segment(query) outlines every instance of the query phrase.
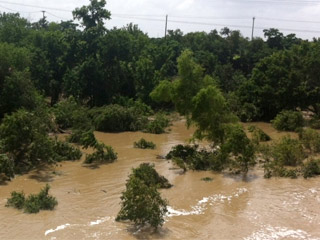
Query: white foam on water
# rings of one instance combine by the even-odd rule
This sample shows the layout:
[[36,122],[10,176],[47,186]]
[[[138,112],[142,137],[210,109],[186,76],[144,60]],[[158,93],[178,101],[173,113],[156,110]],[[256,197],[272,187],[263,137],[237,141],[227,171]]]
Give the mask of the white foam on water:
[[288,239],[286,238],[295,239],[301,239],[316,240],[320,240],[320,238],[315,238],[311,237],[311,235],[304,231],[299,229],[295,230],[289,229],[285,227],[279,227],[265,226],[260,230],[251,234],[250,236],[243,238],[243,240],[269,240]]
[[66,223],[68,224],[61,225],[54,229],[50,229],[45,232],[45,236],[46,236],[51,233],[62,230],[66,228],[71,226],[71,224]]
[[106,217],[99,219],[95,221],[90,222],[89,225],[90,226],[98,225],[107,221],[110,220],[110,217]]
[[191,207],[192,211],[182,210],[177,210],[172,207],[169,206],[168,209],[167,217],[183,216],[194,215],[200,215],[205,213],[203,212],[207,209],[208,205],[213,206],[215,202],[219,202],[224,203],[222,202],[229,201],[229,202],[234,198],[236,198],[249,191],[245,188],[238,188],[236,192],[229,196],[227,196],[220,194],[215,194],[211,196],[207,197],[202,198],[204,199],[199,200],[197,204],[196,205]]

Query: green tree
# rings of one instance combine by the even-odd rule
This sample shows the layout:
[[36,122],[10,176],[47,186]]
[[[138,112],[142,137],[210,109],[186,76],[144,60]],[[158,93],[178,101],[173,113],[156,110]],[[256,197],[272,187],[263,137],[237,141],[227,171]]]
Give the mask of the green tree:
[[153,185],[149,186],[143,181],[137,177],[131,175],[126,184],[126,191],[123,192],[121,198],[121,209],[116,219],[118,221],[126,220],[133,221],[137,225],[142,226],[146,224],[150,224],[151,226],[156,228],[164,223],[164,217],[167,211],[167,201],[162,199],[159,192],[157,190],[156,186]]

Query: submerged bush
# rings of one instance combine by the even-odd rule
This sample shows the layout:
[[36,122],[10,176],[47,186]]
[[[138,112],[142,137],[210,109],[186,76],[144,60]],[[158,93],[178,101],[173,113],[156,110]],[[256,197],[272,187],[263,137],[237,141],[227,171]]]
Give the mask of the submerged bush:
[[95,137],[92,129],[88,130],[78,129],[76,130],[74,130],[67,140],[68,141],[72,143],[80,144],[81,145],[86,149],[89,147],[95,147],[98,143],[98,142]]
[[173,186],[169,183],[169,182],[164,176],[160,176],[154,167],[154,164],[145,163],[141,163],[139,167],[132,170],[132,176],[138,178],[144,182],[147,186],[155,186],[158,188],[169,188]]
[[316,160],[312,159],[303,165],[302,170],[303,177],[306,178],[314,177],[315,176],[320,175],[320,160]]
[[303,117],[301,113],[296,111],[288,111],[287,110],[280,112],[275,118],[275,119],[271,121],[272,124],[274,128],[280,131],[295,131],[302,127],[303,127],[304,122]]
[[149,141],[147,141],[143,138],[141,138],[138,142],[134,142],[134,146],[135,148],[146,149],[155,149],[156,147],[156,146],[153,142]]
[[66,142],[58,141],[56,139],[54,146],[53,145],[54,151],[57,155],[57,161],[78,160],[80,159],[82,155],[81,151],[77,148]]
[[272,155],[277,164],[283,166],[296,166],[300,164],[305,157],[306,156],[303,149],[301,142],[299,140],[293,139],[288,136],[286,136],[276,143],[272,145]]
[[53,196],[49,195],[50,186],[47,183],[46,185],[43,189],[42,188],[38,194],[32,194],[30,195],[26,198],[23,192],[12,192],[11,194],[11,198],[8,199],[6,206],[9,207],[13,207],[18,209],[22,209],[27,213],[37,213],[41,210],[53,210],[58,203],[56,199]]
[[167,116],[162,113],[157,113],[154,120],[149,122],[146,128],[146,132],[156,134],[161,134],[165,132],[165,128],[167,128],[168,127],[170,122]]
[[[167,201],[161,198],[160,194],[156,189],[160,186],[157,183],[158,173],[154,174],[153,166],[148,164],[143,164],[138,168],[133,170],[132,174],[129,177],[126,184],[126,190],[122,193],[121,200],[121,209],[116,217],[116,221],[121,221],[126,220],[133,221],[137,225],[141,227],[149,223],[152,227],[156,228],[164,223],[164,218],[167,211]],[[150,181],[149,176],[152,180]]]
[[106,163],[110,163],[114,162],[117,158],[117,153],[114,152],[113,148],[102,143],[98,143],[95,147],[96,151],[92,154],[88,154],[84,162],[86,164],[97,163],[101,164]]
[[10,197],[7,201],[6,207],[13,207],[17,209],[22,209],[24,207],[25,201],[25,194],[22,192],[18,192],[15,191],[11,192],[11,199]]
[[94,123],[96,130],[106,132],[114,132],[133,131],[143,130],[147,122],[147,118],[143,115],[139,115],[133,108],[128,108],[118,105],[109,105],[102,108],[96,109],[91,110],[91,114],[94,120]]
[[303,130],[299,132],[299,138],[303,144],[305,148],[309,150],[312,153],[319,153],[320,151],[320,133],[319,133],[315,130],[308,128],[307,129],[303,129]]

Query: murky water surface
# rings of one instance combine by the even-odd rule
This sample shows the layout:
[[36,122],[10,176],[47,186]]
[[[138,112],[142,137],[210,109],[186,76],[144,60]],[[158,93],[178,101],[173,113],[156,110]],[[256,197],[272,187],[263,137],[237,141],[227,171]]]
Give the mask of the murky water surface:
[[[258,169],[250,173],[247,180],[243,181],[241,177],[236,177],[208,172],[188,172],[184,175],[170,163],[162,159],[158,159],[156,155],[165,155],[174,145],[185,142],[191,135],[192,131],[185,128],[184,122],[180,121],[173,124],[171,134],[153,135],[141,133],[126,133],[114,134],[96,133],[97,138],[107,144],[112,145],[118,153],[119,158],[115,163],[101,166],[95,169],[82,166],[81,161],[64,163],[56,168],[33,172],[27,175],[18,177],[6,185],[0,187],[0,239],[183,239],[241,239],[245,240],[258,239],[320,239],[320,178],[307,180],[301,179],[263,179],[263,171]],[[174,187],[168,190],[163,190],[162,194],[170,203],[169,211],[164,226],[157,234],[146,230],[137,231],[130,224],[115,222],[115,217],[120,208],[119,204],[121,193],[125,188],[126,179],[132,168],[144,162],[153,162],[159,172],[170,180]],[[44,186],[46,182],[50,182],[51,192],[58,200],[59,204],[55,211],[43,211],[36,215],[24,214],[16,209],[3,207],[11,191],[23,190],[26,194],[38,192],[40,188]],[[142,137],[157,144],[157,150],[142,150],[133,148],[133,142],[138,140]],[[257,123],[260,127],[274,138],[279,137],[278,133],[267,124]],[[200,181],[205,177],[213,178],[212,182]]]

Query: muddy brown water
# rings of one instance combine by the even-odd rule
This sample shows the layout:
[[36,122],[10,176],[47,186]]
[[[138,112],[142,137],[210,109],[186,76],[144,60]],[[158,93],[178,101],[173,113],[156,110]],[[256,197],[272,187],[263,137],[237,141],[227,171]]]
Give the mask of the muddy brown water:
[[[258,169],[250,173],[245,181],[240,177],[204,172],[194,172],[190,171],[182,175],[171,163],[161,159],[157,159],[157,155],[165,155],[171,147],[179,143],[183,143],[192,135],[192,130],[186,130],[183,120],[174,123],[169,134],[155,135],[140,133],[124,133],[116,134],[96,133],[97,138],[107,144],[112,145],[118,153],[118,160],[114,163],[106,165],[93,169],[82,166],[81,161],[63,163],[56,168],[32,172],[30,174],[17,177],[6,185],[0,186],[0,239],[171,239],[242,239],[246,240],[257,239],[320,239],[320,177],[308,180],[300,179],[263,179],[263,171]],[[144,162],[151,162],[155,164],[157,170],[168,179],[175,186],[170,189],[161,191],[162,195],[169,201],[169,211],[164,226],[156,233],[147,229],[137,230],[128,223],[121,223],[115,222],[115,217],[120,208],[120,199],[121,193],[125,188],[126,179],[132,168]],[[4,206],[11,191],[23,190],[26,194],[38,192],[40,188],[44,186],[47,181],[52,186],[51,193],[58,199],[59,204],[54,211],[43,211],[38,214],[25,214],[15,209]],[[138,140],[142,137],[157,143],[157,150],[142,150],[133,148],[133,142]],[[279,135],[269,124],[256,123],[260,127],[274,138]],[[200,181],[205,177],[213,178],[212,182]]]

